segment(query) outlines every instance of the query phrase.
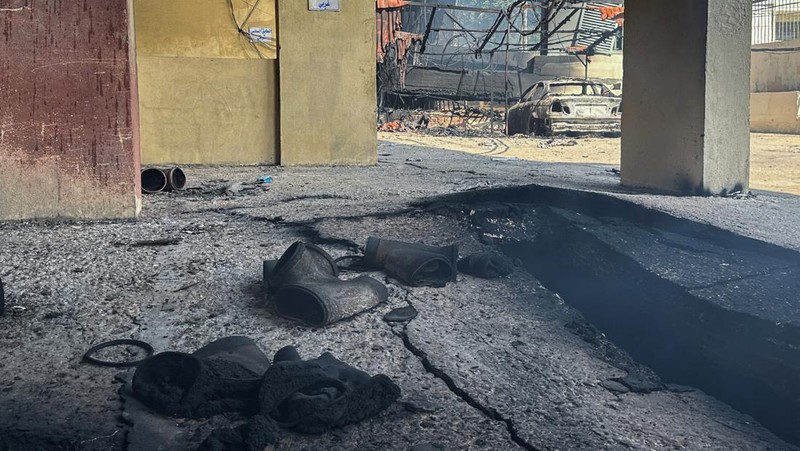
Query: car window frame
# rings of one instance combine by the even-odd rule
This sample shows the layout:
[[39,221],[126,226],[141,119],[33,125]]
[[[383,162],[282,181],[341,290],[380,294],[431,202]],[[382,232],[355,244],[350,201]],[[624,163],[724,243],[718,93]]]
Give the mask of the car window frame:
[[551,89],[548,91],[548,95],[563,96],[581,96],[585,95],[586,89],[585,89],[589,84],[578,82],[561,82],[554,85],[553,87],[551,84],[550,88],[556,88],[568,86],[581,86],[581,94],[553,93]]
[[533,85],[527,90],[525,92],[521,98],[521,102],[529,102],[537,100],[542,97],[540,96],[534,97],[533,94],[540,88],[544,89],[544,83],[538,82]]
[[[533,102],[539,102],[549,96],[570,95],[576,94],[561,94],[553,93],[551,89],[554,86],[542,81],[541,81],[530,86],[520,97],[518,103]],[[583,86],[581,96],[597,96],[617,98],[618,96],[611,91],[608,87],[601,83],[591,81],[587,83],[576,82],[556,83],[554,87],[563,86]],[[539,95],[533,95],[540,87],[542,91]]]
[[610,88],[603,84],[599,83],[595,85],[600,88],[600,92],[599,96],[608,97],[617,97]]

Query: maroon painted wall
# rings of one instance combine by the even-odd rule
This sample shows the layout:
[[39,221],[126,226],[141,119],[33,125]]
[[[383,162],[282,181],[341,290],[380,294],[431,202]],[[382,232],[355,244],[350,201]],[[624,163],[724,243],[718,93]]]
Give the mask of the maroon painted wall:
[[22,219],[36,217],[101,218],[135,217],[140,203],[138,175],[138,125],[135,75],[129,45],[133,40],[129,31],[128,0],[0,0],[0,219]]

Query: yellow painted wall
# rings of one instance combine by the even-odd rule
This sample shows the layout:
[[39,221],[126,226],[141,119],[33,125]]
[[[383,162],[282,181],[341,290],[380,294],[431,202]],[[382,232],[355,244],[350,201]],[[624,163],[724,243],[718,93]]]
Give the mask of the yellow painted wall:
[[[174,164],[272,164],[277,162],[278,134],[276,44],[254,44],[238,30],[227,0],[134,0],[139,92],[141,155],[143,165]],[[275,0],[261,0],[254,10],[255,0],[231,0],[237,23],[242,24],[247,16],[254,11],[243,28],[246,32],[251,27],[269,27],[273,29],[273,38],[277,39]]]
[[309,11],[307,0],[279,0],[278,5],[278,23],[281,31],[279,58],[281,134],[281,165],[367,165],[377,163],[375,61],[375,2],[366,0],[341,0],[341,12]]
[[[259,58],[256,48],[247,37],[238,32],[232,18],[228,0],[134,0],[137,47],[138,56],[204,57],[209,58]],[[251,27],[271,27],[276,38],[277,30],[275,22],[275,0],[261,0],[254,11],[252,7],[256,0],[231,0],[238,25],[242,24],[249,13],[253,13],[243,28],[247,31]],[[276,59],[276,46],[260,44],[257,51],[267,58]],[[296,0],[299,4],[305,0]]]
[[275,95],[276,64],[274,60],[150,57],[139,58],[140,97],[143,164],[272,164],[276,162],[277,136],[277,109]]

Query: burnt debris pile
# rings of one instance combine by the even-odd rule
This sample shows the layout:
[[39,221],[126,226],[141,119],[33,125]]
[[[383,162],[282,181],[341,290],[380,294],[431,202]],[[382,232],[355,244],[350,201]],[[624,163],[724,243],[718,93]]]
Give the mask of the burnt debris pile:
[[210,343],[191,354],[168,352],[157,354],[140,365],[134,373],[130,390],[135,397],[158,414],[189,418],[202,418],[234,412],[249,416],[245,424],[215,429],[203,442],[200,449],[261,449],[278,442],[281,428],[309,434],[319,434],[373,417],[389,407],[400,395],[400,389],[385,374],[373,376],[342,362],[329,353],[304,361],[294,347],[284,347],[276,353],[272,363],[251,339],[244,337],[227,337]]
[[[134,428],[127,441],[137,445],[166,440],[182,440],[182,444],[206,450],[256,450],[277,444],[284,430],[308,434],[321,434],[378,416],[400,398],[401,390],[390,377],[383,374],[371,375],[338,359],[327,351],[312,359],[304,359],[292,345],[277,350],[271,361],[252,338],[230,335],[212,342],[190,353],[168,351],[155,354],[149,344],[135,340],[116,340],[95,346],[84,355],[84,363],[108,367],[133,368],[121,378],[125,383],[121,391],[129,424]],[[388,289],[382,282],[368,275],[342,276],[341,272],[384,272],[404,285],[439,287],[456,280],[459,258],[457,245],[435,246],[369,237],[361,255],[348,255],[336,260],[322,248],[309,242],[295,241],[279,258],[263,262],[263,286],[269,306],[278,316],[310,327],[324,327],[367,311],[388,300]],[[493,278],[508,274],[510,268],[499,254],[478,254],[466,258],[461,264],[465,271],[483,277]],[[144,360],[126,361],[101,360],[92,356],[102,350],[120,346],[137,346],[148,351]],[[188,440],[179,432],[150,427],[168,417],[189,419],[204,425]],[[391,324],[406,324],[418,314],[411,306],[391,311],[383,320]]]

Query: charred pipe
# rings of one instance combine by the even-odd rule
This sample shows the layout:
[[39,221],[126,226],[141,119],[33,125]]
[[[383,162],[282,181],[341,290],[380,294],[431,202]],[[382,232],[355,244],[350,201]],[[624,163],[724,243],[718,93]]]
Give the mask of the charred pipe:
[[180,168],[176,167],[175,168],[165,169],[162,170],[166,176],[167,184],[164,190],[167,191],[180,190],[184,188],[186,184],[186,175]]
[[168,184],[167,176],[164,171],[154,168],[148,168],[141,171],[141,181],[142,191],[149,194],[159,192],[165,189]]
[[184,188],[186,184],[186,175],[179,167],[165,169],[153,168],[144,169],[141,174],[142,190],[145,193],[154,193],[162,191],[167,191],[180,190]]

